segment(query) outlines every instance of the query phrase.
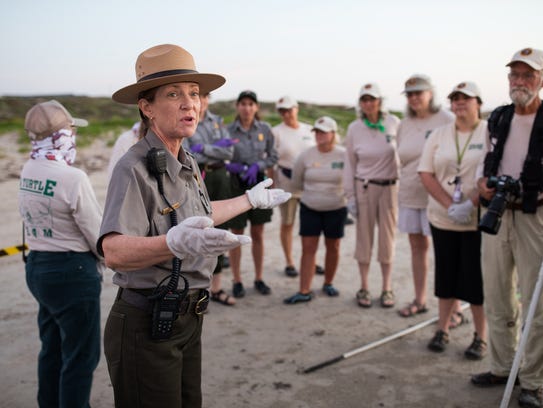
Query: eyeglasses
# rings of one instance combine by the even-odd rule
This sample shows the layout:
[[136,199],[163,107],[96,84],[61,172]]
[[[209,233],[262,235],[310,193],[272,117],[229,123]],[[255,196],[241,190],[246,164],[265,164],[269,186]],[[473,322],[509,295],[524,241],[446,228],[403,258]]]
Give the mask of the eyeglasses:
[[362,96],[360,99],[360,101],[364,103],[373,102],[377,100],[377,98],[370,96]]
[[535,72],[528,72],[522,73],[514,72],[510,72],[508,75],[509,80],[513,81],[517,81],[521,79],[525,82],[532,82],[535,80],[536,76]]
[[279,114],[281,115],[292,112],[293,109],[292,108],[288,109],[284,108],[279,108],[281,109],[278,109]]

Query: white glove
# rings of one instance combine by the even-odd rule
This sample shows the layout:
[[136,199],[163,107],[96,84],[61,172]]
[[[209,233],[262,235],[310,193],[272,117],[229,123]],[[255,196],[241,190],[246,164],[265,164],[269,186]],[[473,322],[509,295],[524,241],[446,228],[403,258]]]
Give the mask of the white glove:
[[352,198],[347,201],[347,207],[348,213],[352,216],[356,218],[358,214],[358,210],[356,200],[355,198]]
[[451,204],[448,209],[448,215],[451,220],[458,224],[469,224],[471,221],[471,217],[474,206],[473,205],[472,200],[468,199],[463,202],[458,204]]
[[170,228],[166,235],[166,240],[168,247],[173,254],[180,259],[184,259],[188,256],[216,257],[225,252],[240,246],[253,242],[249,236],[241,235],[236,235],[226,230],[213,228],[213,219],[202,216],[194,216],[186,219],[176,226]]
[[270,177],[259,183],[249,190],[245,191],[250,203],[253,208],[267,209],[275,207],[287,201],[291,198],[292,194],[281,189],[267,189],[273,182],[273,181]]

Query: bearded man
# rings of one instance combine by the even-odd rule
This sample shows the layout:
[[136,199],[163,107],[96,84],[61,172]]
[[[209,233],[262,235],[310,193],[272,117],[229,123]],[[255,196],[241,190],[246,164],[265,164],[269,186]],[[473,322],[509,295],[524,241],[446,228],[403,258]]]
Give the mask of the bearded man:
[[[488,152],[479,170],[478,186],[481,197],[487,200],[506,198],[503,215],[495,214],[494,229],[482,236],[482,262],[485,304],[485,312],[488,322],[490,360],[490,371],[472,376],[471,380],[474,385],[481,387],[506,384],[518,345],[522,316],[527,313],[543,259],[543,108],[539,94],[543,84],[543,51],[526,47],[516,53],[507,65],[511,69],[508,75],[510,95],[513,104],[496,108],[489,119]],[[542,407],[543,366],[543,299],[539,298],[526,345],[524,359],[517,377],[521,387],[518,404],[522,407]],[[486,181],[491,177],[498,177],[491,180],[490,187],[494,184],[498,188],[490,188]]]

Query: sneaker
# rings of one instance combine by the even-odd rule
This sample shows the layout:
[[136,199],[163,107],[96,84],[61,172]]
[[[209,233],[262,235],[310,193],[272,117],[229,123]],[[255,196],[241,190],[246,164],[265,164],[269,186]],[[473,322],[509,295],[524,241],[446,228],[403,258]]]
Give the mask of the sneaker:
[[345,225],[352,225],[354,224],[354,220],[352,218],[348,217],[346,217],[344,224]]
[[326,294],[331,297],[339,296],[339,291],[331,284],[324,284],[322,288],[322,291]]
[[445,350],[446,346],[449,342],[449,334],[441,330],[437,330],[435,334],[431,341],[428,344],[428,348],[433,351],[438,352],[442,352]]
[[264,283],[264,281],[260,280],[256,281],[255,280],[254,285],[255,289],[263,295],[269,295],[271,292],[271,288]]
[[303,294],[299,292],[297,292],[297,293],[290,297],[283,300],[285,301],[282,301],[286,304],[290,304],[290,305],[303,302],[308,302],[312,300],[313,295],[311,292],[307,294]]
[[472,360],[481,360],[486,354],[487,347],[487,343],[483,339],[479,338],[476,332],[474,334],[474,338],[472,342],[469,347],[465,350],[464,355],[467,359]]
[[315,273],[319,275],[324,275],[325,271],[323,267],[319,265],[316,265],[315,269]]
[[235,282],[233,285],[232,293],[235,298],[241,298],[245,296],[245,292],[246,293],[242,283],[240,282]]
[[530,390],[522,388],[519,396],[518,401],[520,407],[539,408],[543,406],[542,398],[543,388],[541,387],[534,390]]
[[[489,371],[490,372],[485,372],[474,375],[471,378],[471,383],[476,386],[481,387],[489,387],[499,385],[505,385],[508,380],[508,376],[499,376],[493,374]],[[519,385],[518,376],[515,381],[515,385]]]
[[285,273],[288,277],[294,277],[298,276],[298,271],[294,268],[296,267],[292,266],[288,265],[290,266],[285,267],[284,271]]

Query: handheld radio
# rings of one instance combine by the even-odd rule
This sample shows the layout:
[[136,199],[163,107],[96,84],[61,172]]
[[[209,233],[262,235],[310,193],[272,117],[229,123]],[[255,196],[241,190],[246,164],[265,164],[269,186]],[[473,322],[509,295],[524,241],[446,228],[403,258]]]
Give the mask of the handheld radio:
[[[170,280],[166,286],[161,286],[162,282],[156,287],[154,293],[148,298],[153,302],[153,306],[151,328],[151,338],[158,341],[167,339],[171,337],[174,322],[178,317],[180,304],[184,299],[188,292],[189,288],[188,282],[185,277],[180,274],[181,262],[180,258],[174,258],[172,274],[169,276]],[[167,169],[167,153],[164,149],[160,149],[153,147],[148,152],[146,157],[148,172],[155,177],[157,181],[159,192],[168,206],[173,210],[170,213],[171,222],[172,226],[177,225],[177,216],[175,210],[165,197],[162,178]],[[184,282],[184,289],[180,292],[177,290],[178,282],[180,275]]]

